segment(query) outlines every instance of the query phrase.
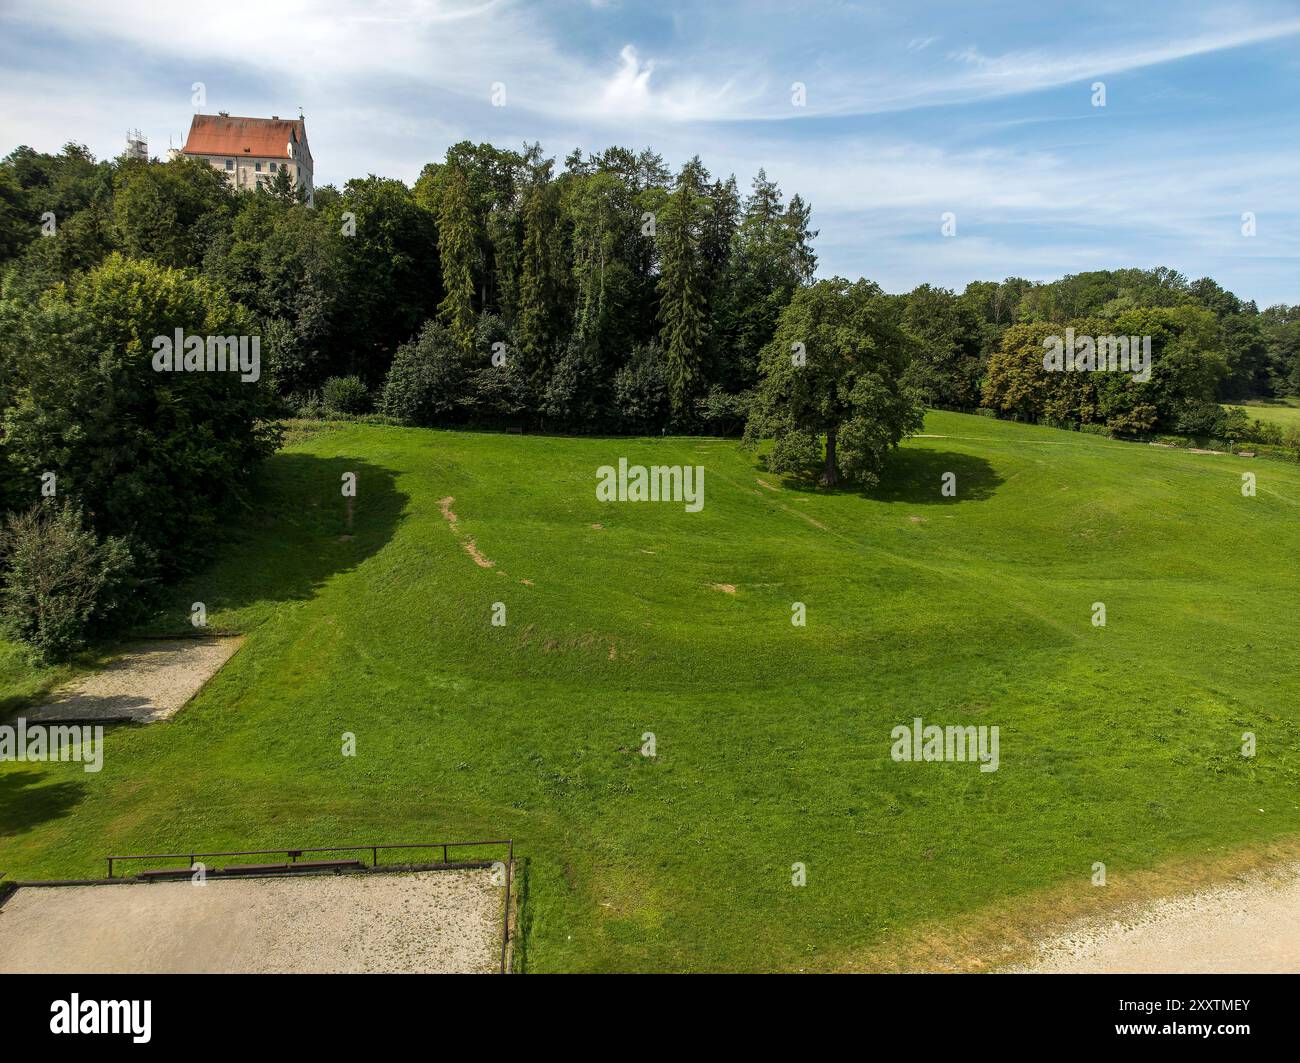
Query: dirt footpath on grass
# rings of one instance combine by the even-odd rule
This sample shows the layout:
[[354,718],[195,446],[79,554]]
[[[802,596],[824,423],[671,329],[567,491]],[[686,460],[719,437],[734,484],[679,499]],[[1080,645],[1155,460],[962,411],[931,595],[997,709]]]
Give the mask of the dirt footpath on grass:
[[1101,923],[1081,923],[1039,944],[1037,959],[1012,971],[1057,973],[1300,973],[1300,863],[1280,868],[1244,875],[1240,882],[1161,901],[1136,909],[1123,918]]
[[137,884],[20,888],[0,909],[0,973],[141,973],[312,972],[485,973],[499,970],[501,890],[491,884],[489,869],[381,874],[311,875],[291,878],[211,879],[199,886],[189,881]]

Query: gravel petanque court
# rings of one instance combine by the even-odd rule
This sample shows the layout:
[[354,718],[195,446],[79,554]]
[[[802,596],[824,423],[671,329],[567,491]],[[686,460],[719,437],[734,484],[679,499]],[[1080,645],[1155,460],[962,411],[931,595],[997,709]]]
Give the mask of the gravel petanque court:
[[29,723],[150,723],[169,719],[189,702],[243,645],[244,636],[209,636],[193,638],[157,639],[125,647],[102,668],[76,680],[54,692],[49,701],[24,713]]
[[19,888],[0,908],[0,973],[491,973],[499,970],[501,938],[501,888],[492,885],[489,869],[228,879],[212,877],[199,886],[187,880],[152,883]]

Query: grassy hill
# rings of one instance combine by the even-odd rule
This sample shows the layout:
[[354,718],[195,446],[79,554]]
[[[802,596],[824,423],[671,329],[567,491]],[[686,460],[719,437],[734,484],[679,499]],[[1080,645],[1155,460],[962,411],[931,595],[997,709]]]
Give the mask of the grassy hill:
[[[527,867],[527,969],[787,969],[848,966],[903,929],[946,925],[979,907],[1088,877],[1099,860],[1113,882],[1157,864],[1280,838],[1300,826],[1300,467],[1152,447],[938,412],[902,450],[883,490],[818,492],[765,473],[730,440],[515,437],[338,424],[306,432],[268,464],[255,514],[232,516],[213,568],[178,591],[159,629],[187,629],[191,602],[206,602],[211,626],[248,632],[244,649],[172,723],[110,731],[102,774],[72,765],[0,765],[0,868],[20,877],[87,875],[105,853],[512,836]],[[1000,726],[1001,768],[893,762],[890,729],[919,715],[932,723]],[[696,464],[706,468],[706,505],[598,503],[595,469],[625,456],[633,464]],[[0,678],[13,708],[63,675],[30,671],[10,649],[0,654]],[[350,532],[339,487],[344,472],[357,472],[359,490]],[[1258,734],[1258,756],[1240,756],[1242,731]],[[1257,497],[1241,496],[1242,471],[1258,474]],[[791,603],[806,603],[807,627],[791,626]],[[943,473],[957,474],[957,498],[940,495]],[[342,733],[356,734],[357,757],[340,756]],[[657,758],[640,755],[643,733],[655,734]],[[1092,626],[1093,602],[1105,602],[1108,625]],[[806,864],[807,886],[791,886],[793,863]],[[506,604],[506,626],[491,626],[494,602]]]
[[1239,407],[1245,411],[1248,417],[1266,422],[1272,422],[1284,428],[1300,427],[1300,399],[1289,397],[1266,402],[1254,402],[1243,404]]

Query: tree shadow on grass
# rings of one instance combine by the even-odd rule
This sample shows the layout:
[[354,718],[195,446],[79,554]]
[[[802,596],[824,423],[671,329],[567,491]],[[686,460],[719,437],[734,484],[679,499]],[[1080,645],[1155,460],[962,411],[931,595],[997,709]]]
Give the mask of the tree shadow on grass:
[[[985,501],[992,497],[1004,480],[984,458],[963,453],[922,448],[900,448],[892,453],[883,471],[878,485],[863,492],[865,496],[879,502],[919,504],[958,504],[970,501]],[[955,480],[952,495],[944,495],[945,476],[953,473]]]
[[[254,486],[251,511],[233,514],[209,568],[164,591],[165,612],[135,633],[145,636],[196,632],[189,622],[193,603],[202,602],[207,612],[238,609],[258,603],[310,599],[331,577],[353,570],[388,544],[403,516],[408,496],[395,488],[395,472],[360,459],[279,452],[267,461]],[[342,492],[345,473],[356,474],[355,498],[346,498]]]
[[[787,474],[781,477],[788,486],[820,494],[855,494],[878,502],[920,504],[958,504],[968,501],[983,501],[991,498],[1004,480],[985,459],[967,454],[918,448],[900,448],[891,453],[882,472],[879,485],[868,488],[847,481],[830,488],[818,483],[816,476]],[[943,495],[945,473],[955,474],[955,496]],[[760,458],[757,469],[762,470],[764,466]]]
[[86,787],[85,783],[78,779],[50,783],[47,776],[37,771],[25,769],[0,772],[0,836],[11,836],[30,831],[43,824],[68,815],[82,800]]
[[[308,454],[279,452],[268,460],[253,483],[250,509],[233,511],[218,529],[220,541],[211,544],[213,559],[205,570],[160,590],[146,617],[112,641],[95,644],[74,658],[75,672],[51,671],[48,679],[25,695],[0,695],[0,722],[48,700],[53,690],[82,672],[100,667],[132,639],[230,633],[218,622],[202,630],[191,624],[192,604],[201,601],[208,613],[239,610],[261,603],[310,599],[329,578],[357,567],[388,544],[403,516],[408,496],[396,490],[393,471],[354,457],[321,458]],[[350,510],[342,491],[344,472],[356,475],[356,494]],[[230,628],[242,629],[257,616],[236,617]]]
[[68,682],[80,672],[95,667],[100,656],[93,648],[74,653],[64,667],[46,665],[36,658],[19,642],[9,644],[23,656],[23,665],[30,673],[19,677],[29,683],[26,693],[8,692],[0,695],[0,724],[29,706],[43,703],[51,692]]

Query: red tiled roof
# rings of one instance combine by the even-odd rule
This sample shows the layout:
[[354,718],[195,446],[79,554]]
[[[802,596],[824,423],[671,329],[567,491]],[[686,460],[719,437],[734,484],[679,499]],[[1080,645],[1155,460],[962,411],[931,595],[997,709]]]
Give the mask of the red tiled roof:
[[305,142],[305,124],[302,119],[288,120],[195,114],[184,149],[186,154],[289,158],[288,144],[295,136],[299,143]]

